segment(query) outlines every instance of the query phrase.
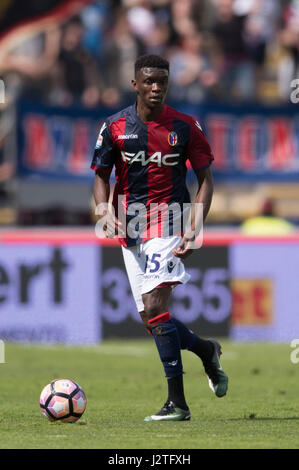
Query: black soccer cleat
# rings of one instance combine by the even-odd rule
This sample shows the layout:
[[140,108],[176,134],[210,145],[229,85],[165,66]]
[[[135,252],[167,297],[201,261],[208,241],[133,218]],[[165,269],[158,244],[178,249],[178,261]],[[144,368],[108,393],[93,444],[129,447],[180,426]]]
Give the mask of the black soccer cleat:
[[220,361],[220,356],[222,353],[220,344],[214,339],[209,340],[214,346],[214,352],[210,360],[206,361],[203,361],[204,368],[207,375],[210,388],[214,392],[217,397],[221,397],[225,396],[228,388],[228,376],[224,372],[221,366]]
[[154,415],[148,416],[143,420],[147,422],[150,421],[185,421],[190,420],[191,416],[189,408],[186,410],[177,407],[172,401],[168,400],[167,401],[164,405],[159,412]]

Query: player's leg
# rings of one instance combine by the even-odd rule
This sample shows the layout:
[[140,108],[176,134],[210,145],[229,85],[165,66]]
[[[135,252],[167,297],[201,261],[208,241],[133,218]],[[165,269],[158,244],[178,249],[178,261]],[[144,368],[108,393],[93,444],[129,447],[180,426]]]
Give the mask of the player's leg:
[[[123,255],[126,268],[133,295],[137,308],[148,331],[155,337],[155,333],[152,333],[153,329],[156,330],[149,322],[151,316],[148,311],[144,312],[144,306],[141,292],[143,279],[145,258],[142,253],[141,247],[134,247],[128,248],[122,247]],[[145,418],[146,421],[159,420],[185,420],[190,419],[189,410],[178,409],[173,404],[169,398],[160,411],[155,415]],[[152,304],[151,308],[159,312],[166,312],[168,305],[168,300],[171,290],[169,287],[166,294],[155,298],[156,307]],[[182,372],[180,372],[180,376],[168,379],[169,396],[172,396],[172,389],[174,388],[175,382],[179,382],[176,388],[181,388],[181,392],[178,396],[183,396],[184,401],[183,385],[182,380]],[[176,332],[175,339],[176,344],[179,340]],[[176,354],[180,352],[180,346],[176,348]]]
[[[161,411],[147,420],[185,420],[190,419],[190,414],[186,404],[184,395],[180,349],[180,344],[177,332],[174,324],[170,325],[167,321],[167,315],[160,317],[158,315],[168,312],[168,302],[171,291],[170,287],[163,289],[154,289],[150,294],[145,294],[146,306],[146,312],[144,309],[144,305],[141,292],[144,272],[144,264],[146,259],[140,247],[134,247],[128,248],[122,247],[123,256],[134,299],[138,310],[147,329],[153,336],[156,340],[159,324],[164,323],[162,330],[165,334],[166,344],[171,337],[170,343],[171,349],[170,354],[167,349],[162,347],[161,355],[169,354],[173,359],[169,361],[176,365],[179,369],[178,375],[173,376],[174,366],[172,366],[171,377],[167,380],[169,397],[176,399],[185,409],[174,406],[172,400],[168,399]],[[159,317],[158,323],[153,319]],[[161,342],[162,341],[158,341],[158,346]]]
[[[184,283],[188,281],[189,277],[181,260],[174,256],[173,251],[178,245],[181,239],[180,237],[174,237],[167,239],[152,239],[144,244],[144,252],[147,260],[144,272],[143,281],[143,292],[147,292],[147,289],[151,294],[151,299],[160,291],[164,291],[164,288],[158,288],[167,284],[172,286],[178,283]],[[214,340],[208,340],[199,337],[189,329],[180,321],[172,317],[172,321],[175,325],[179,336],[181,348],[189,350],[201,358],[204,367],[209,379],[209,384],[216,396],[221,397],[225,395],[228,387],[228,378],[221,368],[220,359],[221,349],[219,343]],[[153,285],[153,273],[158,277],[160,284]],[[146,326],[148,327],[146,318],[141,315]],[[161,311],[168,311],[168,307],[163,307]]]
[[228,378],[221,367],[220,356],[222,354],[220,345],[215,339],[203,339],[198,336],[177,319],[173,318],[173,321],[176,325],[180,337],[181,349],[186,349],[197,355],[202,361],[204,368],[209,380],[209,385],[210,387],[217,397],[222,397],[226,394],[228,386]]
[[154,289],[150,292],[142,295],[142,299],[144,304],[144,310],[141,314],[144,324],[151,333],[155,341],[160,358],[163,365],[168,386],[168,398],[165,404],[159,412],[154,415],[146,417],[145,421],[160,420],[190,420],[190,412],[185,399],[183,383],[183,372],[180,341],[176,327],[168,311],[168,304],[171,291],[171,287],[167,287],[159,289]]
[[[134,299],[138,310],[144,323],[148,330],[154,337],[157,329],[153,327],[158,325],[151,325],[150,320],[161,313],[166,312],[168,308],[168,300],[171,292],[171,288],[163,289],[161,296],[158,292],[158,295],[153,294],[152,301],[147,303],[147,311],[145,312],[141,293],[144,273],[144,267],[146,259],[142,251],[141,247],[134,247],[128,248],[122,247],[123,256]],[[177,420],[188,419],[189,411],[187,405],[185,410],[175,408],[168,399],[167,402],[156,419]],[[174,397],[174,389],[179,391],[175,393],[181,398],[180,401],[185,407],[185,402],[183,390],[182,375],[182,371],[180,371],[180,375],[174,378],[170,377],[168,381],[169,396]],[[178,362],[176,364],[181,364],[179,339],[174,325],[168,326],[168,337],[171,336],[172,340],[172,346],[175,345],[175,355],[173,360]],[[167,328],[166,321],[163,329],[165,333]],[[162,355],[166,354],[163,348]],[[165,319],[160,317],[159,321]],[[155,332],[153,335],[153,329]]]
[[[202,361],[206,373],[208,377],[210,387],[217,397],[222,397],[226,394],[228,386],[228,378],[221,366],[220,359],[220,355],[222,354],[220,345],[215,339],[205,339],[201,338],[188,328],[180,321],[172,316],[172,320],[176,326],[179,336],[181,349],[190,351],[197,355]],[[145,325],[149,332],[151,331],[146,319],[147,318],[144,312],[140,312],[141,317]]]

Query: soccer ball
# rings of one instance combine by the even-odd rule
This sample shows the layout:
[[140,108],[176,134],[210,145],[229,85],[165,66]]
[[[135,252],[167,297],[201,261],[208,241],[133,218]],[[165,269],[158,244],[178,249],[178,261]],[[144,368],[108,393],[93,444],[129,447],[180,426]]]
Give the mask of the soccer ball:
[[58,420],[64,423],[74,423],[81,417],[85,410],[86,406],[86,397],[84,391],[78,384],[71,380],[67,379],[56,379],[44,387],[40,396],[40,405],[42,413],[52,422]]

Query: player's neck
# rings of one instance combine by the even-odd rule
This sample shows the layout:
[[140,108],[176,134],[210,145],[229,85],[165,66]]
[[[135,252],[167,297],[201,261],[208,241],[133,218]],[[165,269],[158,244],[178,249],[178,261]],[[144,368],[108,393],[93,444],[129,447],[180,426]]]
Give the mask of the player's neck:
[[163,110],[163,104],[154,108],[150,108],[145,105],[144,103],[140,102],[137,101],[136,111],[139,118],[141,120],[144,122],[151,121],[155,121]]

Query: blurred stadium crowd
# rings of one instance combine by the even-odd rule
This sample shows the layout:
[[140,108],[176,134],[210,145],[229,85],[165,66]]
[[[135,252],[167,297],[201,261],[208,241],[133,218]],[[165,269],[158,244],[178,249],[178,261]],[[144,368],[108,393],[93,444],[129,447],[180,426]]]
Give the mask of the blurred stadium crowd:
[[[13,104],[21,97],[60,107],[82,106],[89,109],[105,106],[114,110],[126,105],[134,99],[131,83],[135,60],[139,55],[151,53],[162,55],[169,60],[171,69],[168,99],[172,104],[176,101],[195,104],[207,102],[224,103],[237,103],[286,104],[290,102],[290,82],[299,75],[299,0],[93,0],[77,14],[66,21],[24,38],[21,44],[9,51],[0,63],[0,76],[5,82],[6,101],[0,112],[0,208],[5,206],[11,195],[17,193],[14,180],[15,165],[5,155],[17,155],[16,143],[9,137],[15,126],[16,118],[13,114]],[[15,215],[11,216],[2,211],[0,215],[0,223],[15,222]]]
[[116,107],[127,101],[131,91],[131,80],[134,61],[140,54],[153,53],[160,54],[169,59],[171,68],[169,99],[199,103],[204,100],[233,101],[285,102],[289,100],[289,82],[298,75],[299,59],[299,0],[122,0],[116,1],[96,0],[63,25],[48,30],[28,40],[7,55],[1,67],[10,95],[15,96],[20,94],[62,107],[78,103],[90,108],[101,105]]

